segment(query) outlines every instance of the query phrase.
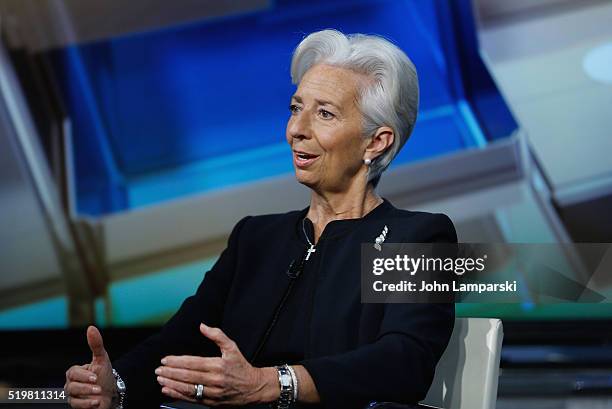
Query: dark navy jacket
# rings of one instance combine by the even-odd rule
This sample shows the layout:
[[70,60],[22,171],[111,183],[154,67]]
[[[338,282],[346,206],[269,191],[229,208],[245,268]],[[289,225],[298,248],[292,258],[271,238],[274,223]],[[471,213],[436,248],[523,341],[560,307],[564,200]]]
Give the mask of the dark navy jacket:
[[[313,286],[307,299],[300,301],[301,310],[292,321],[303,323],[304,339],[303,358],[291,363],[290,357],[276,356],[277,362],[271,362],[270,350],[252,363],[256,366],[267,366],[286,363],[304,365],[312,377],[321,398],[321,404],[306,406],[312,408],[362,408],[370,401],[418,402],[424,398],[432,380],[435,367],[449,340],[454,323],[454,304],[363,304],[360,295],[360,243],[372,243],[387,225],[386,243],[458,242],[452,221],[446,215],[400,210],[386,200],[363,218],[332,221],[326,227],[317,243],[317,247],[302,274],[309,275]],[[253,356],[291,280],[286,273],[291,262],[300,259],[306,247],[302,223],[307,209],[281,214],[246,217],[239,221],[230,235],[227,247],[211,270],[207,272],[195,295],[186,299],[179,310],[158,333],[113,363],[127,385],[127,407],[153,407],[163,399],[154,372],[164,355],[220,356],[218,347],[199,333],[199,322],[221,328],[238,346],[247,359]],[[282,334],[284,329],[275,327],[273,333]]]

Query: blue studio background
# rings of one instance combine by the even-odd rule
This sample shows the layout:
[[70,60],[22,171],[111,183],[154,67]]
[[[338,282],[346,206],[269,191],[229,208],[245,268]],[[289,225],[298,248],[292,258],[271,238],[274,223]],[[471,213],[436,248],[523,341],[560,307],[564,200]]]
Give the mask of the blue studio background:
[[292,172],[291,158],[284,140],[289,100],[295,88],[290,81],[289,69],[292,51],[306,33],[332,27],[346,33],[358,32],[379,34],[393,41],[411,57],[418,69],[421,87],[420,112],[416,128],[406,147],[396,159],[394,165],[483,144],[511,134],[516,125],[478,56],[470,2],[441,0],[285,1],[280,0],[265,11],[96,42],[53,51],[52,59],[73,124],[78,212],[83,214],[100,215],[154,203],[177,197]]

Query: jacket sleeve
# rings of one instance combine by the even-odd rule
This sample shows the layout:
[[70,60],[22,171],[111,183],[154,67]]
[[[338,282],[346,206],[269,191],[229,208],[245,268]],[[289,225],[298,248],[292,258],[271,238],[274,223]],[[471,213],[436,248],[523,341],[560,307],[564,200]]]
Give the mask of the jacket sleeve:
[[[416,403],[424,399],[432,382],[435,368],[449,341],[454,324],[455,312],[453,303],[442,304],[390,303],[384,305],[384,312],[379,331],[374,342],[359,347],[353,350],[330,356],[318,357],[304,360],[298,363],[304,366],[313,379],[324,408],[364,408],[370,401],[387,401],[399,403]],[[444,214],[428,214],[433,220],[427,220],[417,237],[419,242],[458,242],[453,222]]]
[[227,247],[212,268],[205,275],[195,294],[187,298],[173,317],[164,325],[160,331],[114,362],[113,366],[125,382],[127,390],[124,408],[143,407],[157,407],[164,398],[154,372],[163,357],[172,354],[207,356],[219,355],[218,347],[199,333],[199,325],[201,321],[211,326],[219,326],[222,318],[225,301],[233,279],[240,232],[249,217],[245,217],[237,223],[230,235]]

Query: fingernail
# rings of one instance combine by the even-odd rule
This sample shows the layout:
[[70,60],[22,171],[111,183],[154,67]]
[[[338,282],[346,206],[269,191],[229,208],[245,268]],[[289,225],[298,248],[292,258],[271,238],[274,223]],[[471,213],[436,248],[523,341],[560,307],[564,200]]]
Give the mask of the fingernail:
[[202,326],[206,329],[210,328],[206,325],[207,324],[202,323],[201,322],[201,326]]
[[158,383],[163,384],[163,378],[159,376],[157,378]]
[[99,386],[95,386],[92,388],[93,392],[94,393],[98,393],[102,390],[101,389]]
[[161,375],[161,368],[157,368],[155,371],[156,376],[157,375]]
[[89,377],[89,381],[92,382],[96,382],[97,378],[97,376],[96,375],[92,375]]
[[164,357],[161,361],[161,362],[164,366],[167,362],[167,359],[165,358]]
[[97,400],[93,400],[92,402],[92,406],[97,406],[99,405],[99,401]]

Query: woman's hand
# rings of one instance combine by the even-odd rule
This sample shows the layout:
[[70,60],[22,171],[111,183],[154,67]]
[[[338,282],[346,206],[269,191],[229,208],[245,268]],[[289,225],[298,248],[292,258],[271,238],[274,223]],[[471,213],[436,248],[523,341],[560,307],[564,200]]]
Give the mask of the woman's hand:
[[280,392],[275,368],[255,368],[244,357],[235,342],[225,335],[222,330],[201,324],[199,329],[203,335],[217,344],[221,351],[222,357],[168,356],[162,359],[162,366],[156,369],[157,379],[162,387],[162,393],[173,398],[195,402],[195,385],[200,384],[204,386],[204,397],[200,402],[208,406],[225,405],[244,405],[252,403],[271,402],[277,399]]
[[72,366],[66,373],[66,382],[64,388],[68,397],[68,402],[72,408],[92,408],[109,409],[115,397],[117,396],[116,385],[109,356],[104,348],[101,334],[96,327],[90,326],[87,330],[87,340],[89,347],[92,352],[92,360],[90,364]]

